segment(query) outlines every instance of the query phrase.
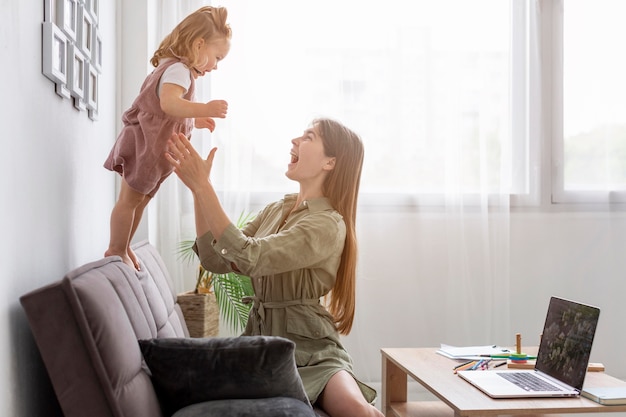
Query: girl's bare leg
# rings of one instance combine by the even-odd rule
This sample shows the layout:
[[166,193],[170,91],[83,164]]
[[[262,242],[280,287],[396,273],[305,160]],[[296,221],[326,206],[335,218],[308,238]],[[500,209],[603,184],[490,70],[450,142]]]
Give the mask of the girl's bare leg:
[[136,210],[148,197],[134,190],[127,184],[125,180],[122,180],[120,193],[117,202],[112,210],[110,224],[110,244],[104,256],[118,255],[122,258],[123,262],[133,268],[136,268],[135,262],[131,258],[128,252],[128,248],[132,237],[131,233],[133,229]]
[[127,248],[127,252],[136,269],[140,271],[140,266],[139,261],[135,254],[130,245],[140,222],[145,208],[151,199],[151,197],[146,195],[142,202],[140,204],[135,210],[135,214],[129,240],[129,244]]
[[366,401],[353,377],[347,371],[339,371],[330,379],[317,402],[325,412],[333,417],[384,417],[383,413]]

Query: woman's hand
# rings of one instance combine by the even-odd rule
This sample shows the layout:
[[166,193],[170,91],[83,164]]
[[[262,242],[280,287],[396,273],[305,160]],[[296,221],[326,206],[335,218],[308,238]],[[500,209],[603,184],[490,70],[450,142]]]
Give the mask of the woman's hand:
[[217,148],[213,148],[205,160],[199,155],[191,143],[183,133],[174,133],[169,140],[168,148],[168,152],[165,153],[165,157],[174,168],[175,173],[192,192],[196,192],[208,184],[214,156]]
[[165,157],[174,168],[174,172],[193,193],[196,228],[197,236],[201,236],[210,231],[215,239],[219,239],[224,231],[231,222],[225,213],[210,182],[210,174],[215,153],[217,149],[213,147],[204,161],[183,133],[171,135]]

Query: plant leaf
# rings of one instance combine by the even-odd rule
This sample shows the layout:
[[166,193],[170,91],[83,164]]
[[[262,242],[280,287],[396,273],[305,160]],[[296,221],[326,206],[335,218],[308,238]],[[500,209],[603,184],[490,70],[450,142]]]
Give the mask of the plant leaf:
[[244,329],[248,319],[248,315],[252,305],[250,304],[245,304],[242,300],[245,296],[249,296],[253,295],[253,290],[250,278],[246,276],[240,275],[232,272],[227,274],[213,274],[213,284],[215,293],[221,316],[224,318],[226,324],[236,331],[240,331]]
[[192,239],[182,240],[184,241],[179,242],[177,252],[179,259],[187,263],[196,262],[199,260],[196,254],[193,250],[193,247],[196,241]]
[[[236,332],[244,329],[248,320],[248,314],[253,304],[244,304],[242,300],[245,296],[252,296],[254,292],[251,280],[247,276],[238,274],[234,272],[223,274],[214,274],[208,271],[199,265],[198,274],[196,280],[196,293],[201,287],[208,288],[212,286],[215,293],[220,314],[227,325]],[[192,250],[196,239],[186,239],[179,242],[177,250],[178,259],[186,263],[199,262],[197,254]],[[242,211],[237,219],[236,226],[240,229],[244,227],[247,223],[255,218],[255,214]]]

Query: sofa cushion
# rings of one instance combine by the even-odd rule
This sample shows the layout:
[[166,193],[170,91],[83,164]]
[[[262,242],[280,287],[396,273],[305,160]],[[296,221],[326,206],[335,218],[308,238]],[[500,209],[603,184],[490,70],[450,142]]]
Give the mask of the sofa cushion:
[[189,335],[169,281],[169,275],[156,249],[146,242],[132,246],[141,263],[141,272],[125,266],[120,257],[109,257],[87,264],[68,273],[62,280],[24,295],[20,299],[65,417],[158,417],[162,415],[150,378],[142,368],[142,356],[136,340],[157,337],[185,337]]
[[290,397],[271,397],[273,398],[257,399],[221,400],[217,400],[191,405],[182,409],[175,413],[172,417],[278,417],[316,417],[317,415],[312,409],[301,401]]
[[303,403],[312,411],[295,364],[294,353],[295,346],[293,342],[285,338],[266,336],[241,336],[239,337],[197,338],[164,338],[139,341],[144,358],[151,374],[153,383],[166,415],[170,415],[180,409],[189,405],[212,400],[253,399],[272,397],[292,397]]

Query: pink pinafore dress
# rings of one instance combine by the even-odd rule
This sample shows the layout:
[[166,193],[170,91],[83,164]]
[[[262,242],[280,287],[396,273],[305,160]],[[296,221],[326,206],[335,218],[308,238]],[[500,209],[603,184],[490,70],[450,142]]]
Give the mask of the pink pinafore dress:
[[[120,173],[130,187],[139,193],[153,197],[164,180],[174,171],[164,155],[167,149],[167,143],[173,133],[182,133],[189,137],[194,123],[193,118],[181,118],[171,117],[161,110],[159,97],[157,93],[161,77],[165,70],[179,60],[170,59],[161,63],[145,80],[137,97],[130,108],[122,115],[123,127],[109,155],[104,164],[104,168]],[[195,88],[195,81],[190,72],[191,83],[188,90],[183,97],[188,100],[193,101]]]

